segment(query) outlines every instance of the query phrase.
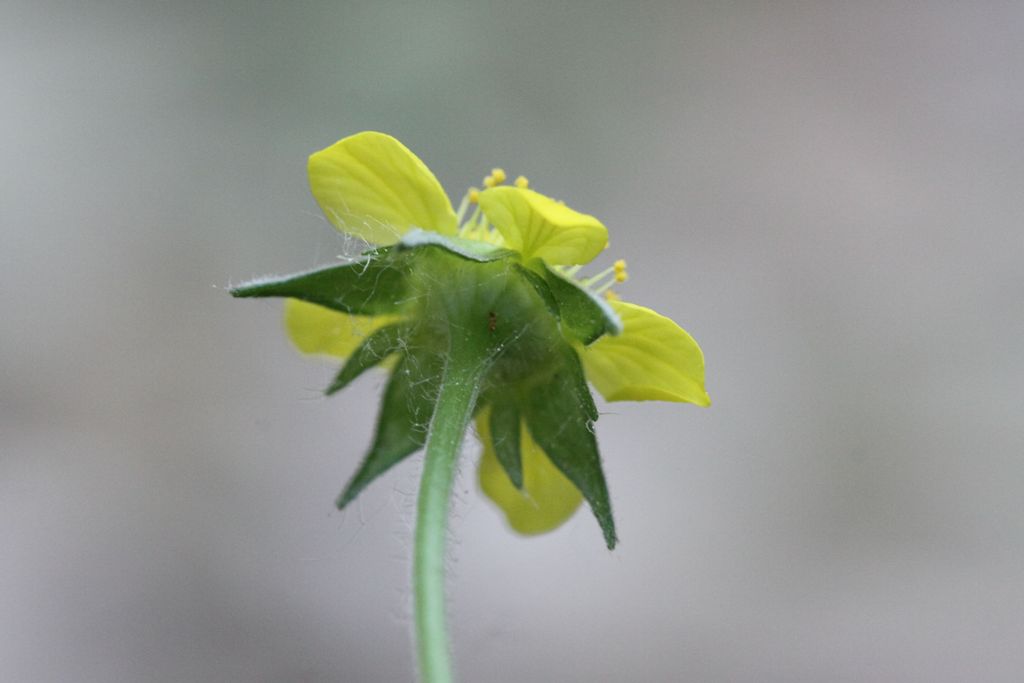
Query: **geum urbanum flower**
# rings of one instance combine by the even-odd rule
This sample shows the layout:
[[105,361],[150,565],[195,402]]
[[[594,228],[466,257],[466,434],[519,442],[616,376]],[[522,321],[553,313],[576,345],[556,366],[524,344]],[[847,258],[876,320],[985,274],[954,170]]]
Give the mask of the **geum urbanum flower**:
[[654,399],[708,405],[702,352],[691,336],[669,319],[645,307],[622,301],[607,288],[626,279],[623,262],[587,280],[577,277],[580,267],[592,261],[608,244],[607,230],[598,220],[528,188],[525,177],[505,186],[505,172],[494,168],[481,189],[470,189],[456,211],[427,165],[393,137],[377,132],[362,132],[311,155],[308,168],[312,193],[328,219],[340,230],[374,245],[354,262],[287,277],[258,280],[232,290],[239,297],[288,297],[285,327],[300,351],[348,359],[327,391],[328,395],[345,387],[366,370],[382,363],[391,369],[371,449],[337,501],[342,508],[376,477],[423,446],[446,365],[454,356],[484,365],[475,410],[477,431],[485,447],[478,472],[483,491],[503,509],[511,526],[522,533],[539,533],[558,527],[586,498],[611,549],[617,539],[593,426],[598,417],[587,380],[609,401]]

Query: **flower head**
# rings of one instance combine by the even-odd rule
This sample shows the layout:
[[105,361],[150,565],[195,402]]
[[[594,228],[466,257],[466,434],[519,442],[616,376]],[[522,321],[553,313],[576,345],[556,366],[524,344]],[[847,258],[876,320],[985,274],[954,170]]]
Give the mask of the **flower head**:
[[609,287],[627,281],[625,262],[619,261],[603,272],[585,279],[577,274],[608,246],[608,232],[601,222],[531,189],[525,176],[506,186],[506,171],[496,167],[483,180],[483,189],[470,188],[456,211],[428,166],[394,138],[378,132],[364,132],[344,139],[309,157],[311,191],[326,216],[339,229],[373,245],[357,262],[287,277],[257,281],[232,290],[237,297],[287,296],[286,328],[299,350],[347,359],[327,393],[344,388],[364,371],[388,360],[391,370],[372,448],[337,502],[342,508],[379,474],[422,447],[449,352],[454,346],[475,348],[486,370],[476,403],[477,431],[484,445],[479,472],[482,490],[504,510],[512,527],[523,533],[540,533],[560,525],[586,498],[612,548],[616,539],[608,493],[592,426],[598,417],[587,380],[608,400],[663,400],[708,405],[701,349],[675,322],[647,308],[622,301]]

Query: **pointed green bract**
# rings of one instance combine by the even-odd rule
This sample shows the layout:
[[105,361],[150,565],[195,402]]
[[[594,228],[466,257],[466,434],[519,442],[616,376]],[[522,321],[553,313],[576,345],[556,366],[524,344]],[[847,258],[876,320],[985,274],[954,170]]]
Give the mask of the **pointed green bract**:
[[544,266],[545,280],[557,304],[562,325],[573,337],[585,345],[589,345],[604,335],[618,335],[622,330],[622,324],[615,312],[605,302],[553,270]]
[[337,501],[337,508],[342,509],[357,496],[370,482],[390,468],[423,446],[436,401],[443,364],[443,360],[434,355],[410,354],[401,360],[395,368],[384,394],[378,419],[375,440],[369,452]]
[[532,437],[553,462],[580,491],[589,504],[601,528],[608,548],[613,549],[617,540],[608,491],[593,430],[593,423],[597,418],[597,412],[576,356],[570,349],[564,349],[565,362],[549,381],[535,386],[528,394],[525,409],[526,420]]
[[390,355],[398,351],[402,348],[407,331],[407,325],[401,323],[381,328],[366,338],[350,357],[334,380],[324,393],[330,395],[344,388],[364,372],[380,363]]
[[365,315],[378,315],[396,312],[404,302],[405,288],[405,270],[392,258],[383,256],[345,265],[336,266],[275,279],[260,279],[232,289],[231,294],[239,298],[284,297],[296,299],[320,305],[341,312]]
[[520,437],[520,417],[518,408],[513,401],[502,401],[494,404],[491,409],[490,420],[490,431],[496,456],[513,484],[518,490],[523,488],[523,476]]

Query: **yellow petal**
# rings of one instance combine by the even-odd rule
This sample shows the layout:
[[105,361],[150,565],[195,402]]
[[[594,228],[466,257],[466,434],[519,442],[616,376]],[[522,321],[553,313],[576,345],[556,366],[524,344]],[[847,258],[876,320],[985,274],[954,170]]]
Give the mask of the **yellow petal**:
[[604,249],[608,242],[607,228],[594,217],[577,212],[550,198],[528,189],[508,186],[501,186],[482,191],[479,196],[479,205],[488,219],[502,235],[508,247],[521,253],[524,259],[538,257],[553,265],[574,265],[588,263]]
[[657,400],[693,403],[702,406],[710,406],[710,399],[704,388],[704,359],[701,349],[690,335],[670,319],[644,307],[619,301],[609,301],[610,306],[620,315],[624,330],[620,336],[603,336],[588,347],[580,347],[579,352],[588,378],[607,400]]
[[310,354],[322,354],[344,358],[348,357],[370,333],[396,320],[393,316],[364,316],[342,313],[314,304],[294,299],[287,299],[285,306],[285,326],[289,337],[300,351]]
[[552,463],[540,447],[534,442],[525,425],[521,423],[521,447],[523,478],[523,490],[516,489],[496,457],[489,428],[489,409],[485,409],[477,416],[477,430],[484,447],[478,470],[479,482],[485,494],[502,509],[510,526],[523,535],[533,535],[548,532],[560,526],[573,515],[583,501],[579,491]]
[[343,139],[333,145],[310,156],[308,166],[311,191],[327,218],[340,230],[375,244],[392,244],[413,226],[453,236],[457,229],[457,220],[450,203],[439,182],[423,162],[395,138],[379,132],[363,132]]

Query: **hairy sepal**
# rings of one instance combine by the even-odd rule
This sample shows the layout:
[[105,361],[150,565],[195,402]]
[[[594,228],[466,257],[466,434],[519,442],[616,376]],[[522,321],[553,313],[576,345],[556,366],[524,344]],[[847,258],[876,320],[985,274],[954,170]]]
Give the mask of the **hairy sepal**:
[[379,414],[374,442],[359,468],[337,500],[337,508],[342,509],[358,495],[369,483],[408,456],[423,447],[436,402],[444,360],[433,354],[410,353],[402,358],[396,366],[384,393]]
[[499,401],[492,405],[489,419],[490,433],[496,458],[502,466],[514,486],[521,490],[523,486],[523,477],[520,432],[520,415],[518,407],[514,401]]
[[277,278],[262,278],[232,289],[231,295],[241,298],[281,297],[297,299],[320,305],[341,312],[360,315],[376,315],[394,313],[401,309],[406,293],[406,271],[396,259],[390,258],[388,253],[378,249],[378,255],[350,264],[335,266]]
[[604,335],[619,335],[623,327],[620,318],[606,302],[541,262],[544,279],[558,307],[560,320],[564,330],[572,337],[585,345],[589,345]]
[[400,241],[394,246],[400,250],[408,250],[420,248],[426,246],[436,246],[464,259],[480,262],[490,262],[516,256],[516,252],[486,242],[451,236],[442,235],[436,232],[418,229],[414,229],[404,235]]
[[381,363],[389,356],[401,350],[406,341],[408,334],[408,325],[404,323],[399,323],[379,329],[366,338],[349,358],[329,387],[325,391],[325,395],[331,395],[343,389],[363,373]]
[[575,352],[567,347],[561,350],[564,362],[548,381],[533,386],[527,394],[524,409],[526,421],[532,437],[553,462],[580,491],[590,506],[601,528],[608,548],[613,549],[617,541],[608,490],[593,429],[598,414]]
[[556,320],[560,320],[560,313],[558,303],[544,277],[533,270],[519,264],[515,264],[514,268],[519,275],[531,286],[543,303],[549,314]]

